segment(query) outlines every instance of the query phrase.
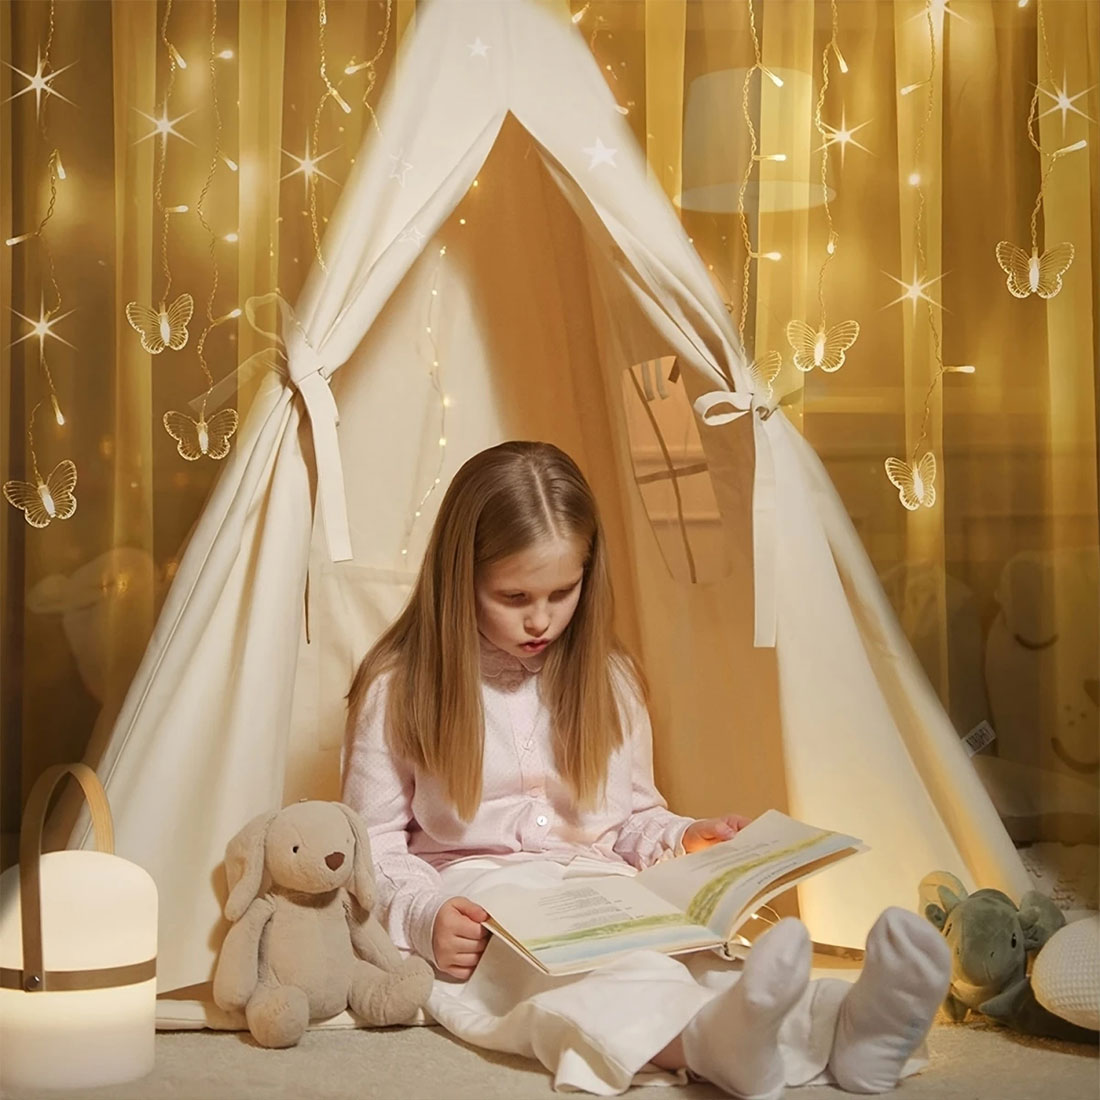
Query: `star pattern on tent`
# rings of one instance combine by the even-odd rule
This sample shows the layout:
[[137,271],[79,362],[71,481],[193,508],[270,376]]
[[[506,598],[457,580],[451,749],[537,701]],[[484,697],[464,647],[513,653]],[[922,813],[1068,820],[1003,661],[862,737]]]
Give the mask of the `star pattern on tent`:
[[614,158],[618,150],[604,145],[601,138],[597,137],[594,144],[581,150],[588,156],[590,161],[588,167],[590,171],[602,164],[607,164],[613,168],[617,167]]
[[392,165],[388,178],[396,180],[404,188],[407,174],[415,167],[410,163],[404,160],[404,149],[402,148],[395,154],[389,154]]
[[491,47],[482,41],[478,35],[472,43],[467,44],[470,58],[477,57],[488,60],[488,52]]
[[425,238],[424,234],[420,232],[415,225],[410,225],[398,236],[398,243],[413,243],[417,248],[421,246]]

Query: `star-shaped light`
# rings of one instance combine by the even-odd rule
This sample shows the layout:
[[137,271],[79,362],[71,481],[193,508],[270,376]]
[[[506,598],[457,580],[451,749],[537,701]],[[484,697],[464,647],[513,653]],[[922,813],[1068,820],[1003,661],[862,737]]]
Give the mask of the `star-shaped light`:
[[490,46],[477,37],[473,43],[467,44],[470,58],[479,57],[487,60]]
[[134,108],[140,114],[154,125],[154,129],[133,144],[139,144],[160,134],[163,142],[167,142],[168,136],[174,136],[180,138],[190,144],[196,144],[188,138],[173,128],[195,111],[189,111],[174,119],[169,119],[167,115],[167,106],[165,106],[159,118],[138,109]]
[[33,91],[36,97],[36,116],[40,117],[41,104],[43,96],[55,96],[70,104],[73,102],[53,88],[51,82],[62,73],[75,64],[74,62],[50,73],[43,73],[43,61],[39,47],[37,58],[36,70],[33,74],[24,72],[8,62],[3,62],[10,68],[28,81],[27,86],[10,96],[5,103]]
[[1091,122],[1096,122],[1083,111],[1074,105],[1077,100],[1087,95],[1097,86],[1095,85],[1071,96],[1066,87],[1066,78],[1064,73],[1061,87],[1052,84],[1053,92],[1040,85],[1038,90],[1052,100],[1054,104],[1040,114],[1040,118],[1060,110],[1062,117],[1062,133],[1064,138],[1067,115],[1071,112]]
[[40,300],[40,310],[38,319],[27,316],[12,308],[12,312],[30,325],[31,330],[10,344],[11,347],[33,337],[38,337],[41,357],[43,355],[45,339],[49,337],[56,339],[75,350],[75,346],[53,331],[53,327],[75,310],[69,310],[60,316],[50,317],[45,312],[43,304]]
[[586,147],[582,150],[590,159],[589,170],[593,170],[601,164],[606,164],[612,167],[617,167],[614,158],[618,150],[604,145],[601,138],[597,138],[593,146]]
[[849,143],[865,151],[870,152],[866,147],[854,139],[854,135],[862,128],[869,124],[870,120],[850,128],[846,126],[845,113],[842,109],[842,122],[840,128],[835,128],[827,123],[822,122],[823,127],[827,133],[823,147],[837,145],[840,149],[841,164],[843,168],[846,149]]
[[309,145],[309,139],[307,134],[305,146],[305,153],[304,157],[299,157],[285,149],[281,151],[296,162],[296,167],[281,177],[280,182],[300,172],[303,176],[304,184],[304,193],[308,195],[309,182],[317,175],[332,182],[337,182],[317,166],[322,160],[336,152],[338,147],[316,156],[311,155]]
[[919,276],[915,264],[913,280],[907,281],[885,273],[903,289],[903,293],[897,298],[887,304],[884,308],[909,300],[913,305],[913,313],[915,318],[918,301],[923,300],[934,306],[941,308],[943,307],[925,292],[936,283],[944,278],[945,273],[930,279],[925,279]]
[[411,163],[404,160],[404,149],[402,148],[395,154],[389,154],[392,165],[388,178],[397,180],[401,187],[405,187],[406,176],[414,167]]
[[398,236],[398,243],[412,243],[419,248],[426,236],[414,225],[410,225]]
[[958,19],[965,24],[969,21],[964,18],[950,6],[953,0],[927,0],[927,7],[913,15],[910,20],[924,18],[927,11],[931,11],[932,15],[942,20],[947,16]]

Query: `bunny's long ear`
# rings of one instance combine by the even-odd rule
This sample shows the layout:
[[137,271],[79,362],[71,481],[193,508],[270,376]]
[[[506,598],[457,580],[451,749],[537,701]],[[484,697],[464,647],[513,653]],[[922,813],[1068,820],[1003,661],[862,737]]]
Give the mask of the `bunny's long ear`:
[[258,894],[263,874],[266,836],[268,828],[277,811],[268,811],[257,816],[247,823],[227,844],[225,863],[229,893],[224,912],[229,921],[238,920]]
[[374,869],[367,828],[359,814],[346,804],[339,802],[335,804],[343,811],[352,829],[355,840],[355,851],[353,859],[353,872],[351,890],[359,904],[369,912],[374,906]]

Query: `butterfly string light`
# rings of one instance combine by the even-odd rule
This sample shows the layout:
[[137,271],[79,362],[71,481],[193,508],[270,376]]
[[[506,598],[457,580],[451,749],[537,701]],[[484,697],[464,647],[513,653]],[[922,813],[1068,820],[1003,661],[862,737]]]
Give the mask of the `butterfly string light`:
[[229,440],[238,427],[238,415],[235,409],[227,408],[219,410],[206,419],[207,401],[214,387],[214,380],[205,356],[206,339],[215,327],[241,315],[241,309],[234,309],[221,316],[214,316],[213,309],[218,290],[220,276],[217,254],[218,237],[205,215],[205,204],[218,167],[223,164],[235,172],[237,167],[234,161],[224,155],[220,145],[222,124],[217,91],[217,0],[212,1],[208,47],[208,67],[211,89],[211,101],[214,118],[214,144],[206,177],[196,205],[196,214],[208,237],[212,271],[211,285],[205,308],[206,324],[197,341],[196,352],[206,385],[197,420],[179,411],[167,411],[162,419],[165,429],[177,443],[177,451],[185,460],[194,461],[204,457],[219,461],[229,453]]
[[160,35],[169,59],[169,69],[160,118],[152,118],[154,129],[146,138],[159,134],[157,167],[154,190],[155,207],[161,217],[161,266],[164,278],[164,287],[159,304],[155,309],[138,302],[129,302],[124,310],[127,320],[140,337],[142,346],[150,354],[161,354],[167,349],[178,351],[188,342],[188,326],[194,310],[193,297],[185,292],[168,304],[173,281],[168,259],[168,236],[170,216],[175,213],[188,213],[188,205],[165,206],[163,192],[169,136],[182,137],[173,127],[181,118],[170,119],[170,105],[177,67],[186,68],[186,62],[167,34],[173,0],[166,0]]
[[238,428],[238,414],[234,408],[222,408],[206,419],[206,404],[203,400],[197,420],[179,411],[167,411],[163,417],[163,424],[169,435],[176,440],[178,454],[188,461],[196,461],[203,457],[219,460],[226,456],[230,449],[229,440]]
[[30,482],[17,479],[8,480],[3,485],[4,498],[14,507],[23,511],[26,522],[33,528],[46,528],[53,520],[65,520],[71,517],[76,509],[75,489],[77,478],[77,471],[74,461],[66,459],[58,463],[46,478],[42,477],[39,469],[33,431],[34,418],[40,406],[36,404],[28,420],[28,447],[34,479]]
[[[1023,299],[1035,294],[1044,299],[1054,298],[1061,290],[1064,276],[1074,260],[1074,245],[1070,242],[1061,242],[1040,252],[1037,223],[1048,179],[1056,163],[1064,156],[1087,147],[1087,140],[1082,140],[1058,149],[1049,155],[1044,154],[1035,133],[1035,124],[1039,116],[1038,111],[1041,82],[1037,81],[1031,98],[1027,120],[1028,139],[1039,156],[1041,168],[1040,184],[1030,219],[1031,253],[1006,240],[999,241],[995,250],[997,261],[1007,277],[1005,286],[1013,296]],[[1037,11],[1039,35],[1048,78],[1052,70],[1043,3],[1039,0]],[[1063,135],[1066,114],[1063,110]]]
[[[56,326],[73,311],[62,312],[63,300],[52,254],[45,231],[54,214],[58,198],[58,183],[68,178],[58,148],[53,148],[47,160],[49,199],[45,213],[34,230],[8,238],[5,243],[10,247],[32,240],[38,240],[53,298],[53,304],[47,309],[41,292],[38,316],[33,318],[12,307],[12,312],[30,326],[30,330],[10,343],[11,348],[36,336],[38,344],[38,366],[57,428],[66,424],[46,349],[47,336],[72,348],[72,344],[56,331]],[[72,103],[52,86],[52,82],[75,62],[54,70],[50,57],[56,28],[54,0],[50,0],[48,8],[48,28],[45,47],[38,50],[35,74],[27,74],[9,64],[18,73],[28,79],[28,87],[8,98],[15,99],[33,89],[36,97],[36,118],[42,138],[48,142],[48,107],[51,96]],[[32,526],[44,527],[55,517],[66,518],[71,512],[61,515],[67,505],[54,506],[54,497],[49,488],[51,484],[59,489],[58,496],[63,498],[63,478],[58,467],[45,481],[40,477],[33,448],[33,418],[42,402],[38,402],[27,426],[36,481],[33,486],[35,505],[22,489],[31,483],[10,482],[18,500],[5,493],[12,505],[22,508]],[[43,522],[33,522],[31,514],[38,518],[46,517]],[[75,465],[72,479],[75,485]]]
[[843,114],[840,130],[829,126],[822,120],[825,98],[830,85],[830,56],[835,57],[842,74],[849,70],[839,46],[838,37],[839,26],[837,0],[831,0],[831,36],[821,53],[822,80],[814,111],[814,125],[822,139],[821,156],[821,188],[827,227],[827,243],[818,278],[818,298],[820,319],[816,330],[802,320],[792,319],[786,327],[786,335],[794,353],[794,366],[805,373],[818,368],[827,373],[836,372],[844,363],[846,354],[859,336],[860,326],[856,320],[846,320],[830,327],[827,321],[825,294],[825,281],[827,269],[839,249],[839,237],[832,216],[828,185],[829,150],[834,145],[840,145],[842,155],[854,132],[846,127]]
[[936,500],[935,478],[937,470],[935,457],[932,452],[925,452],[920,459],[912,462],[893,457],[887,458],[884,465],[888,479],[898,490],[900,503],[908,510],[915,511],[921,507],[933,508]]
[[919,432],[907,459],[887,458],[884,464],[887,477],[898,490],[900,503],[909,511],[934,507],[937,498],[935,483],[937,465],[934,452],[922,450],[929,434],[935,394],[946,373],[975,373],[973,365],[949,366],[944,363],[937,311],[942,308],[927,292],[944,274],[928,277],[924,237],[924,216],[927,200],[924,188],[924,177],[920,171],[927,131],[934,112],[937,53],[936,19],[943,20],[945,14],[955,14],[937,0],[926,0],[924,13],[929,45],[929,69],[927,77],[898,89],[900,96],[905,97],[922,87],[927,89],[924,114],[918,126],[914,154],[914,168],[907,179],[917,193],[917,212],[914,224],[915,265],[913,278],[910,282],[891,276],[904,290],[889,306],[909,301],[913,304],[914,318],[918,307],[924,301],[931,349],[935,366],[924,401]]

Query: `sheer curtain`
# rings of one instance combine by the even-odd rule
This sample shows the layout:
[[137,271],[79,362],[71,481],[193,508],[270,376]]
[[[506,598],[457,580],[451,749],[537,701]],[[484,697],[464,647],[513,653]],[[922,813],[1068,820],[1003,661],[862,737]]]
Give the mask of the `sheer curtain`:
[[[1097,6],[1087,0],[950,0],[932,5],[932,34],[918,0],[594,0],[570,5],[647,157],[655,182],[679,205],[683,221],[758,359],[779,352],[785,409],[825,460],[919,656],[962,736],[986,720],[998,738],[976,758],[1020,840],[1094,834],[1097,783]],[[212,315],[218,318],[276,290],[293,302],[417,7],[414,1],[50,4],[0,1],[0,186],[4,240],[32,231],[50,211],[50,152],[59,150],[66,173],[42,233],[0,253],[3,479],[33,480],[26,428],[36,407],[34,442],[43,477],[63,458],[76,462],[78,509],[71,519],[33,530],[13,506],[0,510],[4,863],[25,792],[44,766],[85,756],[94,762],[153,624],[188,533],[217,474],[217,463],[184,461],[161,423],[166,410],[196,411],[206,385],[196,350],[217,273]],[[828,198],[837,244],[821,285],[829,325],[853,319],[861,326],[842,367],[833,373],[799,371],[787,336],[788,322],[819,322],[819,275],[829,241],[815,118],[825,51],[830,67],[821,120],[855,140],[829,146]],[[261,330],[276,327],[271,302],[210,330],[203,350],[220,395],[242,414],[271,360]],[[1022,299],[1010,295],[995,256],[998,241],[1011,241],[1030,253],[1029,216],[1051,154],[1086,138],[1088,149],[1065,154],[1046,178],[1038,225],[1039,250],[1067,240],[1076,246],[1060,293]],[[166,292],[161,206],[189,206],[169,216],[166,260],[173,280],[169,298],[188,292],[196,306],[186,347],[151,357],[126,319],[125,305],[157,305]],[[883,470],[885,458],[931,451],[937,460],[936,505],[907,512]],[[37,316],[55,306],[48,256],[61,292],[55,331],[44,347],[65,424],[56,423],[35,335],[23,340]],[[36,112],[35,93],[19,95],[47,42],[54,88]],[[941,307],[898,299],[917,267]],[[168,116],[183,137],[150,137],[171,79]],[[1033,86],[1042,86],[1034,150],[1025,127]],[[975,366],[937,378],[930,307],[946,366]],[[657,761],[674,789],[682,780],[659,743]],[[783,86],[752,69],[754,27],[762,62]],[[308,186],[299,161],[312,156],[320,172]],[[834,28],[847,73],[828,46]],[[749,163],[749,123],[761,156]],[[706,525],[706,501],[689,520]]]

